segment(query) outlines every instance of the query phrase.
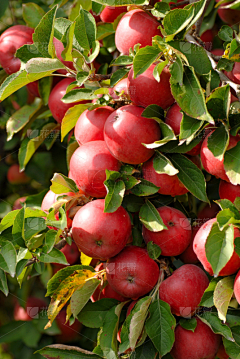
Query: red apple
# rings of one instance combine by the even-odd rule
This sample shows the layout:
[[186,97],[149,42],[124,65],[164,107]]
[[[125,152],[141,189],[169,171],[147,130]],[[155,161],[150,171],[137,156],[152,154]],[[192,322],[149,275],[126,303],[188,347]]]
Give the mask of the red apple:
[[123,302],[128,300],[128,299],[118,293],[108,284],[101,290],[101,286],[99,285],[91,297],[92,302],[98,301],[98,300],[106,298],[109,298],[118,300],[119,302]]
[[143,225],[143,237],[146,243],[152,241],[160,247],[162,251],[162,256],[176,256],[181,254],[187,248],[191,241],[192,229],[189,221],[187,217],[180,211],[174,208],[163,206],[157,209],[157,210],[167,228],[159,232],[153,232],[149,230]]
[[87,142],[99,140],[104,140],[104,126],[107,119],[114,110],[111,106],[104,106],[91,110],[85,110],[80,116],[76,124],[74,132],[75,137],[79,145],[83,144]]
[[[64,65],[72,70],[76,71],[76,69],[75,69],[72,61],[66,61],[62,58],[61,54],[64,50],[64,46],[62,42],[56,38],[54,36],[53,41],[53,43],[56,53],[57,58],[61,61]],[[65,70],[57,70],[58,73],[65,75],[68,72]]]
[[7,178],[9,183],[14,185],[25,184],[29,182],[30,180],[30,178],[26,175],[24,171],[20,172],[18,164],[13,164],[8,170],[7,174]]
[[106,6],[101,13],[100,16],[101,21],[110,23],[114,22],[115,18],[116,20],[118,16],[125,12],[127,12],[127,6],[122,6],[116,7]]
[[217,353],[221,340],[221,336],[214,333],[207,324],[203,323],[199,318],[196,318],[197,322],[197,326],[194,332],[190,330],[185,329],[178,325],[175,330],[175,342],[171,354],[174,359],[214,359]]
[[[228,72],[226,71],[224,72],[227,77],[232,81],[237,84],[240,84],[240,63],[236,62],[233,67],[232,71],[228,71]],[[235,9],[234,11],[236,11]],[[240,14],[240,11],[239,12]]]
[[188,192],[187,188],[182,184],[178,178],[178,176],[176,175],[171,176],[167,174],[158,174],[155,170],[153,164],[154,157],[149,160],[145,162],[142,168],[143,174],[143,178],[151,182],[160,188],[158,192],[161,194],[166,195],[170,195],[174,197],[180,195],[182,195]]
[[204,208],[199,211],[197,217],[198,215],[198,227],[200,228],[202,224],[206,222],[210,219],[215,218],[219,211],[220,211],[220,207],[215,203],[211,203],[211,205],[207,204],[206,204]]
[[104,141],[93,141],[84,144],[80,147],[76,149],[71,158],[70,163],[70,167],[71,175],[79,188],[83,191],[86,195],[99,198],[106,196],[107,192],[104,183],[106,177],[105,173],[106,169],[114,171],[118,171],[120,168],[120,163],[112,155],[109,151]]
[[174,99],[171,93],[170,85],[169,81],[171,76],[169,70],[165,67],[162,72],[160,76],[160,82],[157,82],[153,76],[153,72],[155,65],[153,64],[142,74],[141,74],[136,78],[134,80],[133,71],[133,67],[130,71],[128,77],[128,89],[131,100],[134,104],[139,106],[146,107],[152,104],[158,105],[165,110],[174,103]]
[[46,302],[42,299],[34,297],[30,297],[27,299],[26,306],[24,307],[20,306],[19,302],[16,302],[14,309],[14,320],[17,321],[30,321],[35,318],[38,318],[38,315],[40,311],[48,309],[47,308]]
[[199,305],[204,292],[209,285],[209,281],[207,276],[201,268],[192,264],[186,264],[175,270],[171,276],[164,280],[160,286],[159,293],[160,299],[164,301],[170,305],[172,313],[178,316],[189,317],[195,312]]
[[68,109],[78,104],[83,104],[89,102],[84,100],[74,103],[64,103],[61,101],[62,97],[66,94],[66,90],[69,85],[76,80],[72,78],[67,78],[62,80],[53,88],[53,89],[50,94],[48,102],[49,107],[55,120],[59,123],[61,123],[64,116]]
[[231,201],[232,202],[234,202],[237,197],[240,197],[240,185],[234,185],[225,181],[221,180],[220,182],[219,189],[219,195],[221,199],[227,199]]
[[129,79],[125,78],[121,80],[112,88],[109,88],[109,95],[114,99],[119,99],[119,97],[116,93],[116,92],[119,93],[124,92],[124,95],[128,95],[128,80]]
[[[226,172],[224,168],[224,159],[220,160],[216,158],[207,146],[209,137],[211,136],[213,132],[210,132],[203,141],[201,149],[201,158],[202,164],[205,170],[212,175],[218,178],[220,178],[228,182],[229,182],[229,178],[227,177]],[[234,136],[236,137],[230,135],[229,145],[228,146],[227,150],[229,150],[237,145],[238,141],[240,140],[240,136]]]
[[193,249],[193,243],[195,235],[199,229],[199,227],[198,226],[194,226],[193,228],[192,226],[192,236],[191,241],[189,245],[186,249],[179,257],[181,261],[185,264],[195,264],[199,263],[199,262],[198,258]]
[[105,260],[118,254],[125,246],[131,234],[131,224],[129,216],[126,210],[121,205],[114,213],[104,213],[104,207],[105,203],[104,199],[99,199],[88,203],[81,208],[76,214],[73,220],[72,229],[72,236],[79,249],[85,254],[90,257]]
[[61,250],[61,251],[65,256],[67,260],[67,262],[71,265],[75,264],[78,260],[79,259],[80,253],[77,246],[73,241],[71,245],[70,245],[67,243]]
[[13,205],[13,210],[21,209],[23,207],[24,203],[25,202],[27,197],[25,196],[26,197],[21,197],[16,200]]
[[[209,220],[205,223],[200,228],[195,236],[193,245],[194,251],[206,271],[211,275],[213,275],[213,271],[211,266],[207,259],[206,254],[205,243],[206,245],[207,238],[211,230],[212,226],[216,221],[216,218],[214,218]],[[226,276],[234,274],[240,267],[240,258],[236,252],[234,251],[233,255],[232,256],[223,269],[220,271],[219,275],[222,276]],[[239,237],[240,237],[240,230],[236,228],[234,228],[234,238]]]
[[[165,122],[167,124],[172,128],[176,136],[178,136],[180,133],[180,127],[183,116],[183,114],[180,107],[177,103],[174,103],[168,110],[166,115]],[[187,154],[191,156],[195,156],[199,154],[201,149],[202,142],[201,142],[198,144],[191,150],[186,153]]]
[[82,326],[82,324],[76,319],[74,323],[70,326],[69,322],[66,323],[66,310],[64,309],[57,314],[56,321],[58,326],[61,331],[61,335],[57,335],[57,340],[62,343],[69,342],[73,341],[79,338],[79,336]]
[[236,299],[240,305],[240,271],[239,271],[235,279],[234,286],[234,294],[236,298]]
[[[218,8],[218,14],[222,21],[228,24],[229,25],[234,25],[239,23],[240,21],[240,11],[235,9],[224,9]],[[224,4],[224,6],[234,1],[230,1],[227,3],[222,4],[222,7]],[[219,2],[221,0],[216,0],[216,2]]]
[[34,29],[28,27],[23,25],[14,25],[3,32],[0,38],[0,63],[3,68],[9,75],[16,72],[20,70],[21,63],[20,59],[16,58],[15,55],[16,51],[21,47],[26,44],[33,44],[32,35],[34,33]]
[[154,150],[146,148],[142,143],[149,144],[160,139],[161,135],[160,127],[155,120],[142,117],[141,115],[144,109],[138,106],[132,105],[125,105],[113,112],[108,118],[105,124],[104,131],[104,138],[107,146],[112,155],[120,161],[131,164],[139,164],[146,161],[154,154]]
[[161,31],[157,28],[161,25],[154,17],[144,11],[140,9],[136,9],[126,13],[121,19],[117,27],[115,35],[115,40],[116,46],[119,51],[125,55],[128,55],[129,49],[134,47],[137,43],[141,44],[141,47],[150,46],[152,45],[152,37],[157,35],[161,36]]
[[128,298],[136,299],[146,294],[153,289],[157,282],[159,275],[159,269],[157,263],[152,259],[148,256],[147,250],[136,246],[127,246],[116,256],[108,261],[106,269],[107,279],[109,283],[115,291],[124,296]]
[[229,359],[229,357],[225,350],[223,343],[222,342],[217,353],[217,358],[222,359]]

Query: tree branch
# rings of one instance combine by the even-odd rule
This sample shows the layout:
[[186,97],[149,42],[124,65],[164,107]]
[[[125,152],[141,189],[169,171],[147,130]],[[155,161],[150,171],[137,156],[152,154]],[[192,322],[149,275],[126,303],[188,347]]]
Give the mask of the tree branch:
[[196,23],[196,28],[195,33],[198,37],[199,36],[200,30],[203,20],[205,13],[211,1],[212,0],[207,0],[202,14],[200,18],[198,19]]

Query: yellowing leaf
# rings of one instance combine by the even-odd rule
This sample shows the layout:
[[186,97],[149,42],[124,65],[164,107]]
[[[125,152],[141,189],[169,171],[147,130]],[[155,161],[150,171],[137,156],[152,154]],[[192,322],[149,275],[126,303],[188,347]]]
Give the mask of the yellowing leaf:
[[[77,270],[69,276],[63,280],[54,293],[52,297],[51,302],[48,309],[48,315],[49,321],[45,328],[46,329],[51,327],[53,321],[56,317],[60,311],[65,305],[71,297],[76,290],[81,288],[87,280],[94,277],[96,273],[85,269]],[[69,311],[68,314],[69,316]]]
[[81,264],[84,265],[90,265],[90,264],[92,260],[92,259],[93,258],[89,257],[82,252],[81,253]]

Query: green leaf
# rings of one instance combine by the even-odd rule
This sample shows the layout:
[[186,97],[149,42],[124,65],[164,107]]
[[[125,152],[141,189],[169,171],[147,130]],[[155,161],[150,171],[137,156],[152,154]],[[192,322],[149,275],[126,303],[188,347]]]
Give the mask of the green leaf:
[[99,359],[103,358],[93,353],[86,350],[84,350],[75,346],[69,346],[61,344],[56,345],[50,345],[35,352],[37,354],[39,354],[46,358],[57,359],[76,359],[74,358],[83,359]]
[[196,197],[202,201],[207,202],[208,202],[208,200],[206,192],[206,185],[203,173],[202,172],[195,164],[184,156],[180,154],[173,154],[170,158],[174,166],[179,172],[177,175],[179,179],[188,190]]
[[149,308],[150,316],[146,322],[146,330],[148,335],[161,356],[167,354],[171,349],[175,340],[174,335],[174,330],[176,325],[176,321],[171,312],[170,307],[165,301],[160,300],[152,303]]
[[79,88],[80,87],[82,86],[84,82],[86,82],[89,76],[89,73],[85,71],[79,71],[77,74],[76,80],[77,80]]
[[56,263],[66,265],[68,265],[68,263],[64,254],[59,250],[55,248],[54,248],[48,253],[43,253],[43,251],[40,255],[39,260],[44,263]]
[[209,308],[214,306],[213,297],[214,291],[218,282],[222,279],[220,278],[213,278],[210,282],[208,287],[205,291],[202,297],[201,301],[200,306],[208,307]]
[[111,308],[107,313],[105,317],[100,338],[100,345],[104,355],[107,359],[118,359],[117,346],[117,335],[118,329],[119,319],[121,312],[122,309],[126,302],[122,302],[115,307]]
[[110,309],[117,305],[118,304],[117,300],[108,298],[104,299],[102,299],[96,302],[91,303],[91,302],[87,303],[78,316],[79,321],[84,325],[90,328],[98,328],[102,327],[106,316]]
[[240,258],[240,237],[236,237],[238,238],[235,238],[234,245],[235,243],[235,251],[238,255]]
[[189,65],[193,67],[196,72],[197,73],[201,75],[208,74],[212,69],[211,63],[204,48],[200,46],[183,41],[171,41],[167,44],[174,49],[175,49],[180,52],[187,58]]
[[51,92],[52,89],[53,77],[46,77],[39,80],[38,85],[39,93],[44,105],[48,105],[49,96]]
[[9,212],[2,220],[0,224],[0,233],[1,233],[8,228],[12,226],[16,217],[20,210],[16,210]]
[[26,207],[31,207],[39,209],[41,209],[41,205],[44,197],[46,194],[48,190],[46,189],[35,195],[28,196],[25,202],[26,203]]
[[157,64],[154,68],[153,72],[153,76],[157,82],[160,82],[160,76],[164,68],[169,62],[170,61],[167,60],[163,61]]
[[2,291],[6,297],[7,296],[8,296],[9,291],[8,286],[7,280],[5,272],[1,269],[0,270],[0,291]]
[[55,123],[49,123],[45,125],[44,125],[40,131],[37,130],[38,136],[31,139],[31,138],[35,133],[35,131],[29,133],[29,138],[24,139],[21,144],[21,146],[19,150],[18,158],[19,162],[20,170],[24,170],[26,166],[36,151],[48,136],[57,129],[59,128],[59,125]]
[[205,246],[206,252],[206,256],[211,266],[214,273],[214,276],[218,276],[220,271],[223,269],[232,256],[234,249],[234,229],[232,225],[229,226],[225,229],[221,231],[220,230],[217,223],[214,223],[208,236]]
[[23,18],[26,23],[29,27],[35,28],[38,25],[42,18],[45,14],[44,10],[38,5],[34,3],[28,3],[22,5],[23,9]]
[[38,49],[38,47],[34,44],[27,44],[25,45],[24,45],[18,49],[17,50],[15,56],[20,59],[23,64],[25,64],[30,60],[34,58],[38,58],[42,56]]
[[110,65],[111,66],[119,66],[132,65],[133,61],[133,57],[125,55],[122,55],[115,59],[113,59]]
[[229,179],[232,184],[236,185],[240,184],[240,142],[238,142],[236,146],[226,152],[224,158],[224,168]]
[[75,89],[68,92],[62,97],[62,102],[67,103],[65,104],[74,103],[83,100],[92,100],[96,98],[96,96],[93,90],[85,88],[81,88],[83,89]]
[[148,200],[146,200],[146,202],[141,208],[139,214],[140,221],[142,222],[147,229],[153,232],[158,232],[163,230],[164,229],[168,229],[164,224],[162,218],[161,218],[159,213],[152,203]]
[[[167,13],[164,19],[163,20],[164,32],[167,36],[171,35],[175,35],[180,32],[185,28],[186,28],[193,18],[194,14],[194,10],[192,6],[188,9],[174,9]],[[173,36],[169,39],[172,40]]]
[[233,39],[233,30],[230,26],[226,25],[223,25],[219,31],[218,33],[218,37],[222,40],[226,42],[231,42]]
[[77,193],[79,192],[78,188],[73,180],[62,174],[57,173],[56,172],[51,180],[52,184],[52,185],[50,188],[54,193],[59,194],[65,193],[70,191],[71,192]]
[[224,126],[220,126],[222,127],[219,127],[209,136],[207,145],[209,149],[218,160],[223,160],[224,154],[228,146],[229,142],[229,134]]
[[197,321],[196,318],[187,319],[185,318],[181,318],[179,322],[179,323],[183,329],[189,330],[193,332],[195,331],[197,325]]
[[234,213],[235,218],[240,219],[240,214],[238,210],[234,204],[230,201],[226,199],[222,199],[224,200],[219,200],[215,202],[220,206],[222,210],[227,209],[228,209],[232,212]]
[[112,34],[115,34],[115,29],[114,31],[113,24],[111,23],[102,23],[100,22],[97,26],[97,35],[96,39],[99,40],[99,41]]
[[147,4],[147,2],[143,0],[127,0],[123,2],[122,0],[98,0],[97,2],[100,4],[115,7],[113,6],[117,6],[138,5],[143,5]]
[[140,182],[139,180],[132,176],[126,175],[122,175],[122,179],[125,185],[126,190],[130,190],[131,189]]
[[127,75],[130,70],[130,68],[123,68],[116,70],[112,75],[110,81],[110,87],[112,87]]
[[160,122],[162,122],[158,120],[164,120],[164,111],[160,106],[154,104],[150,105],[146,108],[144,110],[141,116],[142,117],[155,119],[156,121]]
[[0,250],[0,268],[4,271],[8,273],[13,277],[15,276],[16,267],[17,259],[17,254],[13,244],[11,242],[7,241],[5,241],[4,244],[1,245]]
[[134,78],[135,78],[146,71],[156,60],[160,54],[160,52],[158,48],[151,46],[146,46],[144,47],[139,49],[135,57],[134,56],[133,64]]
[[75,24],[75,29],[74,33],[77,41],[80,46],[84,49],[90,51],[96,39],[96,24],[93,16],[87,11],[83,9],[80,9],[80,11],[79,15],[75,20],[76,26]]
[[233,39],[230,44],[229,52],[228,54],[228,58],[230,58],[230,60],[233,56],[237,57],[234,55],[238,55],[240,52],[240,50],[239,41],[238,41],[235,39]]
[[46,225],[58,228],[62,230],[64,230],[67,226],[67,219],[65,211],[61,206],[59,209],[59,220],[55,218],[55,216],[54,211],[50,211],[47,217]]
[[155,359],[156,357],[157,352],[154,346],[150,340],[148,340],[144,342],[144,344],[136,348],[134,352],[131,354],[130,359]]
[[191,21],[188,25],[186,31],[188,31],[196,22],[201,16],[205,8],[206,2],[206,0],[201,0],[196,2],[195,2],[186,6],[185,9],[187,9],[191,7],[193,7],[194,11],[194,15],[192,20]]
[[121,180],[116,181],[110,180],[106,180],[105,179],[104,184],[107,190],[107,194],[105,198],[105,203],[104,212],[107,213],[112,213],[114,212],[121,206],[123,199],[125,191],[125,185],[123,181]]
[[77,316],[87,303],[91,296],[99,285],[100,284],[100,280],[96,278],[92,278],[92,279],[84,283],[84,285],[79,289],[74,292],[72,296],[70,301],[71,311],[74,317],[76,318]]
[[211,116],[208,112],[206,107],[204,95],[200,84],[193,67],[189,66],[184,66],[183,79],[183,83],[176,82],[178,78],[174,78],[175,74],[175,70],[171,65],[169,69],[172,75],[170,79],[171,91],[174,97],[178,104],[181,108],[188,116],[202,120],[214,124],[213,118]]
[[149,257],[153,259],[154,260],[155,260],[159,257],[161,253],[161,249],[158,245],[151,241],[147,243],[147,249]]
[[25,210],[23,207],[17,214],[14,221],[13,225],[12,230],[13,241],[17,244],[22,247],[25,247],[24,234],[24,224]]
[[202,126],[204,122],[194,118],[190,117],[184,113],[180,124],[180,130],[179,139],[182,140],[186,140],[186,144],[188,145],[193,139],[195,135],[200,129]]
[[229,340],[233,340],[233,336],[231,330],[227,325],[223,324],[222,323],[220,319],[218,317],[217,312],[213,312],[205,311],[207,312],[203,312],[199,318],[206,324],[210,327],[215,334],[219,334]]
[[218,62],[217,67],[217,69],[221,71],[225,70],[228,71],[232,71],[234,63],[234,62],[231,61],[225,58],[221,58]]
[[234,278],[231,276],[227,277],[225,277],[218,282],[214,292],[214,304],[217,309],[218,313],[218,317],[225,322],[226,320],[226,316],[228,308],[233,292]]
[[154,9],[151,10],[153,16],[158,17],[163,17],[161,18],[165,17],[166,14],[170,11],[170,7],[168,3],[164,2],[158,2],[154,4]]
[[26,65],[26,70],[28,74],[33,74],[44,73],[49,71],[53,72],[60,69],[65,69],[65,67],[61,61],[57,59],[43,58],[45,59],[38,57],[40,58],[34,58],[28,61]]
[[210,114],[215,120],[219,120],[223,119],[224,120],[229,117],[228,116],[230,103],[230,87],[228,84],[225,86],[216,88],[210,95],[206,100],[207,108]]
[[159,174],[167,174],[170,176],[172,176],[176,175],[179,171],[173,166],[170,160],[161,153],[158,151],[157,150],[153,160],[153,166],[155,171]]
[[33,40],[39,51],[44,57],[53,57],[54,53],[53,39],[54,33],[54,24],[57,8],[57,6],[55,6],[43,16],[40,22],[36,28],[34,33],[33,36]]
[[48,253],[52,251],[54,245],[57,241],[59,238],[60,231],[55,231],[57,230],[50,229],[50,230],[46,232],[45,239],[45,243],[43,248],[43,252]]
[[6,126],[6,128],[8,136],[7,141],[11,140],[14,134],[19,132],[29,121],[36,113],[41,107],[41,105],[37,104],[32,104],[30,105],[25,105],[22,107],[11,116],[8,120]]
[[226,340],[228,339],[223,338],[223,343],[226,351],[229,356],[233,359],[240,359],[240,346],[235,343],[231,341]]
[[[164,145],[170,141],[176,140],[176,137],[171,127],[165,123],[161,122],[160,121],[162,120],[159,120],[159,125],[161,130],[162,138],[162,139],[153,143],[149,144],[143,144],[145,147],[151,149],[158,148]],[[156,118],[155,119],[156,121]]]
[[136,195],[137,196],[146,196],[154,194],[158,192],[159,188],[152,183],[144,179],[139,179],[141,182],[135,186],[131,189],[131,193]]
[[[235,213],[233,212],[229,209],[225,209],[221,211],[217,214],[217,220],[219,227],[221,231],[227,227],[228,227],[229,224],[236,224],[240,223],[240,220],[235,218]],[[237,217],[239,217],[238,215]]]
[[63,142],[64,137],[74,128],[76,124],[78,119],[82,113],[92,105],[92,103],[88,103],[86,104],[79,104],[72,107],[68,109],[62,121],[61,128],[61,139]]

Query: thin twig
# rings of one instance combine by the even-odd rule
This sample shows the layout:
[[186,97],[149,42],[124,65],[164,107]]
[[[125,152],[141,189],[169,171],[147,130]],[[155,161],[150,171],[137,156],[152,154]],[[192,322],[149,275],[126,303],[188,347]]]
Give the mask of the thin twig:
[[91,74],[88,78],[89,81],[95,81],[93,82],[97,81],[106,80],[111,78],[111,74],[106,75],[98,74]]
[[198,20],[197,20],[196,24],[196,28],[195,32],[196,36],[199,36],[200,30],[203,20],[205,13],[211,1],[212,0],[207,0],[202,14]]

